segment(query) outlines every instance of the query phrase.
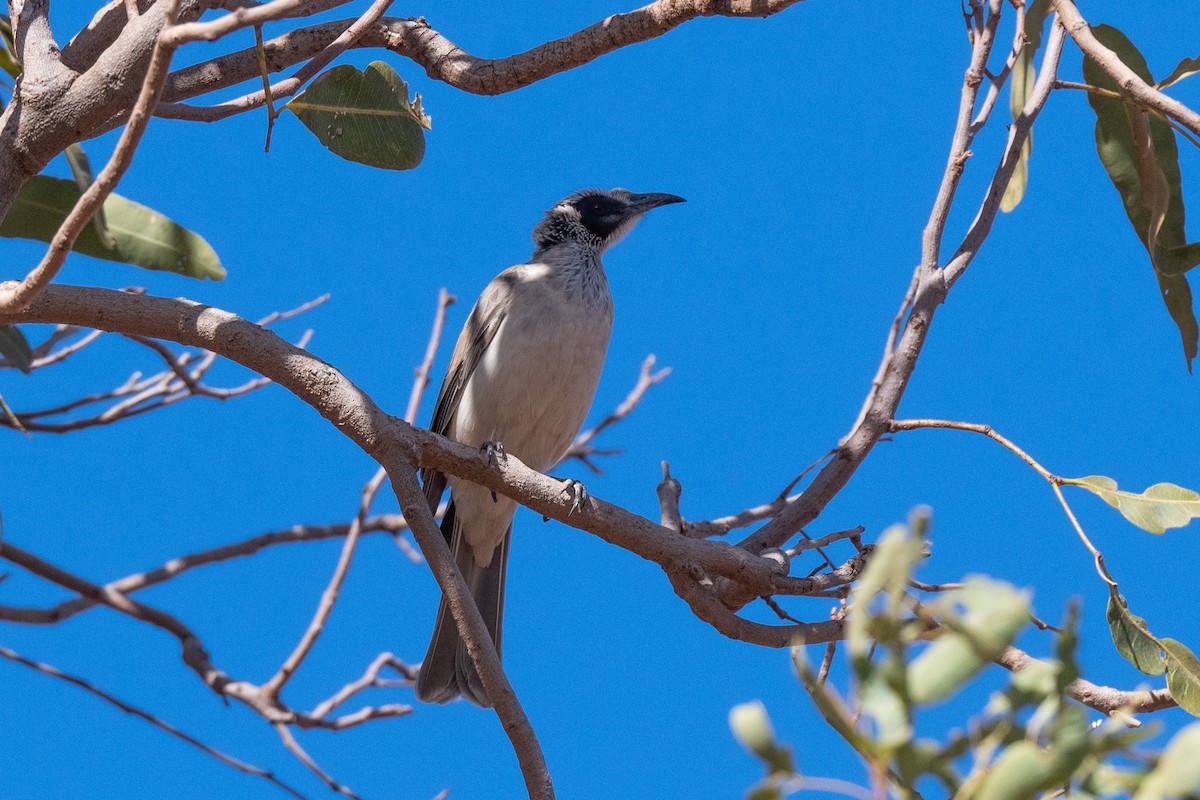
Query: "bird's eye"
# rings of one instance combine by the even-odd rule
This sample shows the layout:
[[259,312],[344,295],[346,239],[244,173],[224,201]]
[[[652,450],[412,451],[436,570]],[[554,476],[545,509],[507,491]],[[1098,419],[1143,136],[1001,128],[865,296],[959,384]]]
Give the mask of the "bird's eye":
[[590,211],[594,214],[601,215],[604,211],[604,206],[602,202],[597,201],[590,204]]

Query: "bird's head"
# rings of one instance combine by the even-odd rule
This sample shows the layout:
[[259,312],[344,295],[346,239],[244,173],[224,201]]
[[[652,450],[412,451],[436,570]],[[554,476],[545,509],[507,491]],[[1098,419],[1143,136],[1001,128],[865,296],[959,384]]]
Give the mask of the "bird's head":
[[669,194],[657,193],[636,194],[621,187],[610,190],[587,189],[576,192],[555,204],[533,230],[533,238],[538,249],[542,250],[563,243],[578,243],[593,248],[600,254],[618,242],[641,218],[647,211],[668,204],[685,202],[684,198]]

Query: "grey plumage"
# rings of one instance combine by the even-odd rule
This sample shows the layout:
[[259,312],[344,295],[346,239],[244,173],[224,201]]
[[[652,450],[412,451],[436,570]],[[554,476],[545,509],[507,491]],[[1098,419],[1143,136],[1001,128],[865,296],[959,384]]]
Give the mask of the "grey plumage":
[[[509,268],[492,280],[479,297],[458,339],[436,403],[430,429],[475,448],[492,441],[531,468],[545,473],[563,457],[586,417],[597,385],[611,332],[613,302],[600,256],[630,230],[647,210],[684,200],[669,194],[635,194],[623,189],[578,191],[554,205],[532,231],[536,248],[529,262]],[[451,491],[449,506],[441,527],[499,652],[501,641],[505,574],[515,502],[467,481],[426,470],[421,474],[430,508],[435,510],[447,485]],[[422,701],[444,703],[461,694],[478,706],[491,706],[444,599],[438,611],[432,639],[416,683],[416,697]]]

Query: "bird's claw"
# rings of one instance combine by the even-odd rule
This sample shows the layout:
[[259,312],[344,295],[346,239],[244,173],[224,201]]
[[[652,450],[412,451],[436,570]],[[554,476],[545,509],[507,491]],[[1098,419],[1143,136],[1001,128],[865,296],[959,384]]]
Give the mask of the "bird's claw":
[[571,505],[568,514],[578,511],[589,501],[589,494],[583,483],[573,479],[566,479],[563,483],[561,493],[571,498]]
[[483,442],[480,446],[480,452],[486,455],[490,463],[494,466],[502,465],[507,462],[507,453],[502,442],[489,440]]
[[[498,441],[494,442],[489,440],[483,442],[480,446],[480,452],[484,453],[487,457],[489,462],[492,466],[499,466],[507,462],[507,454],[502,443]],[[491,492],[491,497],[494,503],[499,501],[496,493],[493,489]]]

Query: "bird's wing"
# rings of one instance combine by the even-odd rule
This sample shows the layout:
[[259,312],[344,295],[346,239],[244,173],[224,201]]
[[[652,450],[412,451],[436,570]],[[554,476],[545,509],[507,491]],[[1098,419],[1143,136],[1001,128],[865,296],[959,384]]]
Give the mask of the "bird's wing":
[[[504,321],[511,303],[515,284],[520,277],[515,266],[503,272],[489,283],[477,301],[458,339],[434,408],[430,430],[441,435],[452,436],[451,428],[464,390],[473,372]],[[425,494],[431,509],[436,512],[447,481],[442,473],[426,469],[421,474]]]

